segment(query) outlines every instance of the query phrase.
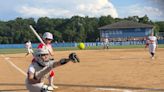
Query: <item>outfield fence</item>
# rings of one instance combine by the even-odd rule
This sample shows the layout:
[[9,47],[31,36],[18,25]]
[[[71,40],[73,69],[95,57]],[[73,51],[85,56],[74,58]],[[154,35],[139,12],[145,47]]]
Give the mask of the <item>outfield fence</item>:
[[[128,41],[120,42],[122,41],[118,42],[110,42],[108,43],[112,46],[119,46],[134,45],[144,45],[145,43],[145,41]],[[0,44],[0,47],[1,49],[6,48],[25,48],[25,44]],[[75,47],[80,43],[52,43],[52,46],[55,47]],[[85,46],[87,47],[96,46],[103,46],[103,42],[85,42]],[[32,43],[32,46],[33,48],[37,48],[38,44],[39,43]],[[164,40],[158,40],[158,44],[164,44]]]

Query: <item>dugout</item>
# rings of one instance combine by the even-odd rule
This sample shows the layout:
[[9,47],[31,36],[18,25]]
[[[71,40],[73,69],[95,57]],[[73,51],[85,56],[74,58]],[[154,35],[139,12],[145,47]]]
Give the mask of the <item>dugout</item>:
[[103,26],[97,29],[101,30],[100,31],[100,41],[102,41],[106,38],[110,39],[108,40],[111,41],[122,41],[137,40],[144,40],[144,37],[148,36],[152,31],[153,29],[153,25],[146,24],[130,21],[125,20],[123,21],[117,22],[112,24]]

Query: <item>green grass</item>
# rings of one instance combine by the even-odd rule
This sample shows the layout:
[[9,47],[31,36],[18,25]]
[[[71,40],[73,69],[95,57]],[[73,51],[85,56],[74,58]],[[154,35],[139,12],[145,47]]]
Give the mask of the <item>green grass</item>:
[[[9,54],[22,53],[26,53],[26,49],[24,48],[20,48],[22,49],[0,49],[0,54]],[[124,49],[139,48],[144,48],[144,45],[129,45],[127,46],[110,46],[110,49]],[[75,50],[80,50],[76,47],[57,47],[56,46],[55,51],[60,51]],[[104,48],[101,46],[94,46],[92,47],[88,47],[83,50],[96,50]],[[164,44],[161,44],[157,47],[161,48],[164,48]]]
[[25,53],[27,51],[24,49],[0,49],[0,54],[10,54],[21,53]]

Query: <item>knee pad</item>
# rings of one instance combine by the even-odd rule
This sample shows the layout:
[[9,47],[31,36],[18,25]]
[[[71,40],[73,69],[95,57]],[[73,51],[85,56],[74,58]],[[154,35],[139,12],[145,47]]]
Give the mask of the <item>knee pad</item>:
[[54,71],[52,69],[50,72],[50,77],[54,77],[55,75]]

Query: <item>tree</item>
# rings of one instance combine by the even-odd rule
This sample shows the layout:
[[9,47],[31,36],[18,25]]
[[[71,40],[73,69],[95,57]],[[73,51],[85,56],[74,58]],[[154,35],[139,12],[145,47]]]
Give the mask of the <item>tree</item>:
[[139,17],[137,16],[129,16],[128,18],[124,18],[127,20],[137,22],[139,21]]
[[84,27],[81,25],[80,24],[77,30],[78,32],[76,37],[75,38],[76,40],[74,41],[81,42],[85,42],[86,40],[86,35]]
[[155,24],[153,29],[155,37],[156,35],[157,37],[157,35],[159,32],[159,26]]
[[96,38],[99,37],[99,34],[96,33],[99,32],[97,29],[99,27],[98,22],[98,18],[91,18],[85,17],[85,22],[84,26],[86,33],[86,41],[91,42],[95,41]]
[[87,17],[89,16],[83,17],[77,16],[73,16],[70,18],[65,18],[67,19],[61,18],[53,18],[43,17],[39,18],[36,22],[33,18],[22,19],[24,18],[19,17],[14,20],[4,21],[0,21],[0,43],[23,43],[28,40],[30,40],[33,42],[39,42],[35,35],[34,35],[29,27],[29,25],[31,25],[35,28],[39,35],[43,36],[43,33],[47,31],[52,33],[54,36],[54,41],[59,41],[74,42],[72,41],[81,42],[79,41],[87,42],[91,42],[96,40],[100,35],[98,28],[102,26],[107,25],[112,23],[117,22],[124,20],[136,21],[137,22],[149,24],[153,24],[155,27],[155,32],[164,32],[164,22],[162,21],[153,23],[148,17],[147,15],[146,15],[142,17],[134,16],[130,16],[127,18],[113,18],[109,15],[107,16],[101,16],[100,18],[92,17]]
[[160,22],[155,22],[155,26],[156,24],[159,28],[159,32],[164,32],[164,21],[158,21]]
[[62,41],[63,40],[62,37],[62,33],[58,31],[54,31],[54,35],[53,33],[54,37],[54,41]]
[[67,42],[73,42],[75,39],[74,38],[76,34],[76,32],[70,29],[66,29],[63,34],[63,40]]
[[36,29],[38,32],[44,34],[42,33],[47,32],[51,30],[54,30],[54,25],[52,20],[47,17],[42,17],[40,18],[39,18],[37,22]]
[[139,18],[139,22],[142,23],[148,24],[152,24],[152,22],[147,15],[144,16]]
[[114,19],[109,15],[107,16],[101,16],[99,19],[99,24],[98,22],[99,26],[109,25],[108,24],[114,23]]

